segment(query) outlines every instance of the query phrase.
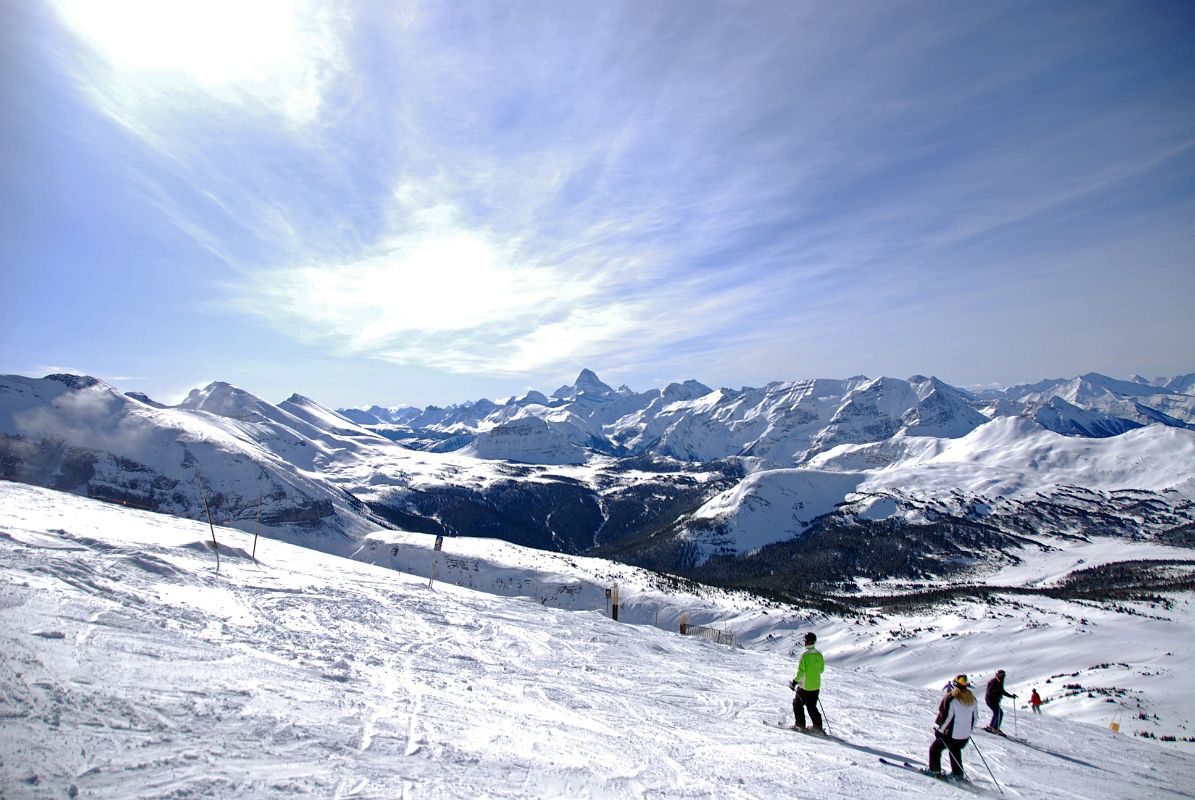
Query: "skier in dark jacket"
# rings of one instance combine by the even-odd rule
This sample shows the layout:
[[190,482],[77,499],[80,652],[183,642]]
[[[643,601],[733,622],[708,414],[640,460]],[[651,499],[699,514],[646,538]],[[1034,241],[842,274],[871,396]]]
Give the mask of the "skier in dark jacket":
[[951,691],[941,699],[935,723],[935,739],[929,751],[929,768],[932,775],[942,776],[941,757],[944,750],[949,750],[952,777],[964,778],[962,751],[970,737],[978,716],[978,708],[976,700],[970,689],[966,675],[958,675],[951,683]]
[[983,730],[1000,735],[1004,735],[1000,727],[1003,717],[1001,702],[1003,697],[1017,698],[1016,694],[1009,693],[1005,690],[1004,683],[1006,672],[1001,668],[987,685],[985,696],[985,703],[992,712],[991,722]]

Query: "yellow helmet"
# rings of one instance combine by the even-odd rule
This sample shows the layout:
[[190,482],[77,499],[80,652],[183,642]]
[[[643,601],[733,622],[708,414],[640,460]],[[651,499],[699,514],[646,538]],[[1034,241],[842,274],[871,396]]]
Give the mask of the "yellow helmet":
[[969,684],[966,674],[960,674],[955,677],[953,681],[953,685],[959,688],[967,688]]

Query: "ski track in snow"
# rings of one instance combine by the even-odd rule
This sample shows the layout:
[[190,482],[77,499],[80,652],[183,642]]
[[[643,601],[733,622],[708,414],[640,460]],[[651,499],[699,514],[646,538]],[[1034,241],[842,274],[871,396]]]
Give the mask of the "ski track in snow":
[[[835,740],[802,736],[772,724],[791,721],[791,657],[723,646],[642,626],[615,623],[599,612],[560,611],[526,599],[495,597],[275,542],[259,546],[259,565],[244,556],[252,537],[222,528],[221,572],[216,576],[206,526],[112,507],[40,489],[0,482],[0,793],[7,798],[63,797],[73,785],[81,797],[209,798],[302,796],[352,798],[482,797],[759,798],[956,797],[959,788],[876,765],[876,756],[924,763],[938,692],[836,667],[831,649],[822,702]],[[1101,729],[1025,714],[1019,728],[1031,745],[977,733],[976,741],[1008,797],[1058,798],[1195,797],[1195,757]],[[977,787],[996,792],[972,746],[964,754]]]

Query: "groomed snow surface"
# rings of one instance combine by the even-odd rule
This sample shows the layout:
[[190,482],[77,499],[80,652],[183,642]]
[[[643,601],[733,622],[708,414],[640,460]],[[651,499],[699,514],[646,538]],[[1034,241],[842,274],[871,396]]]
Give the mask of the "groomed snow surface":
[[[648,626],[611,621],[602,611],[570,611],[450,585],[265,539],[251,561],[252,535],[217,528],[222,562],[217,576],[208,527],[18,484],[0,483],[0,793],[5,797],[577,797],[828,798],[957,797],[965,789],[878,764],[878,757],[925,759],[938,692],[837,666],[830,646],[822,701],[835,739],[810,738],[776,726],[791,719],[789,680],[795,661],[786,654],[722,646]],[[1102,728],[1021,713],[1018,743],[978,733],[975,740],[1008,798],[1195,798],[1195,757]],[[973,746],[963,754],[979,792],[1000,796]]]

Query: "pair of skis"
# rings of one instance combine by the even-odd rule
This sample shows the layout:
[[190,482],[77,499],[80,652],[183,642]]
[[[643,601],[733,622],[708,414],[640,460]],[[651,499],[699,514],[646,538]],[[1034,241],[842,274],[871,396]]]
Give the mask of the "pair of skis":
[[[953,785],[960,789],[979,795],[988,795],[987,791],[966,778],[949,774],[932,773],[929,769],[918,766],[906,760],[897,761],[879,756],[880,763],[891,767],[898,768],[917,773],[942,782]],[[817,733],[810,729],[802,729],[782,722],[778,722],[776,726],[782,729],[804,734],[813,738],[826,739],[841,742],[840,738],[824,733]]]
[[[841,741],[842,740],[838,737],[825,731],[818,731],[811,728],[799,728],[793,725],[786,724],[785,722],[776,722],[776,726],[784,730],[800,733],[813,738]],[[765,719],[764,724],[766,725],[770,724]]]
[[932,772],[926,768],[915,765],[908,761],[895,761],[880,757],[879,762],[887,766],[898,768],[917,773],[936,780],[954,785],[961,789],[978,794],[983,793],[981,789],[965,777],[961,777],[948,774],[940,774]]

